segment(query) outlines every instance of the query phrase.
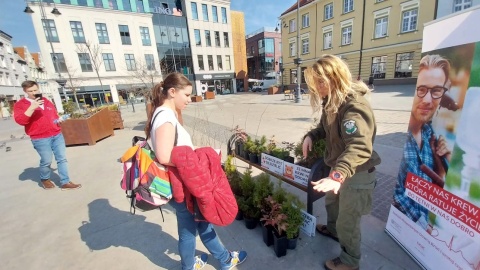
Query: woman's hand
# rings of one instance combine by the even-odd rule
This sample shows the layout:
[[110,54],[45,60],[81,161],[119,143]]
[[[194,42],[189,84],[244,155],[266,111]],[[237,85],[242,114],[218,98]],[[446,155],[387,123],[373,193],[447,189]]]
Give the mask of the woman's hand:
[[308,152],[308,151],[312,151],[312,148],[313,144],[312,139],[308,136],[306,136],[303,142],[302,150],[304,159],[305,158],[307,158]]
[[341,183],[332,179],[328,177],[315,182],[312,182],[313,188],[315,190],[319,192],[324,192],[333,191],[336,195],[341,186]]

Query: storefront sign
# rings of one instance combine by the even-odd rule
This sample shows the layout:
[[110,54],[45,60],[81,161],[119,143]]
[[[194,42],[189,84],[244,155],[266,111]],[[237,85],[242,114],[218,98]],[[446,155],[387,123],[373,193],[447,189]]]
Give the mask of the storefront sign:
[[154,8],[153,6],[153,13],[169,15],[172,15],[172,13],[170,9],[171,8],[167,8],[155,6]]
[[201,76],[200,80],[219,79],[233,79],[234,77],[234,73],[221,73],[217,74],[207,74],[199,75],[197,76]]

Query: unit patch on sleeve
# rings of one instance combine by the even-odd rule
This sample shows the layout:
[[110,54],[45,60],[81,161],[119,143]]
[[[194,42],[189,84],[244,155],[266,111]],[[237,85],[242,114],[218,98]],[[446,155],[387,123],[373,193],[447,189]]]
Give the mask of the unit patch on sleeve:
[[355,120],[348,120],[343,123],[343,124],[345,127],[345,132],[347,135],[351,135],[357,132],[358,128],[357,128]]

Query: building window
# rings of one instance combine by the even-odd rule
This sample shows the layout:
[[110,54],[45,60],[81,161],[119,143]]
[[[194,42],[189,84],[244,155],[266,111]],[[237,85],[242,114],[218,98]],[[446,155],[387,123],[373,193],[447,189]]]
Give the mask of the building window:
[[417,22],[417,16],[418,10],[416,9],[411,9],[413,10],[404,11],[402,15],[402,32],[407,32],[416,30]]
[[207,58],[209,70],[214,70],[214,66],[213,57],[212,55],[207,55]]
[[230,56],[228,55],[225,56],[226,70],[231,70],[231,65]]
[[297,70],[295,69],[291,69],[290,72],[290,84],[296,84],[297,82]]
[[205,30],[205,34],[206,46],[210,47],[211,45],[211,41],[210,32],[209,30]]
[[202,10],[203,20],[205,21],[209,21],[208,12],[208,8],[206,4],[202,4]]
[[343,14],[344,13],[347,13],[353,11],[354,7],[354,1],[352,0],[344,0],[343,4],[344,10]]
[[114,10],[118,10],[118,7],[117,0],[108,0],[109,6],[109,8]]
[[155,64],[154,55],[153,54],[145,54],[145,57],[146,69],[151,71],[157,69],[155,68]]
[[78,5],[81,6],[88,6],[88,1],[86,0],[77,0]]
[[197,55],[198,59],[199,70],[202,71],[204,70],[204,66],[203,55]]
[[140,27],[140,32],[142,41],[142,45],[145,46],[149,46],[151,45],[151,41],[149,33],[149,28],[147,27]]
[[59,42],[59,37],[56,28],[54,20],[48,19],[44,19],[42,23],[43,23],[43,26],[47,41],[50,42]]
[[372,73],[374,78],[383,79],[385,78],[386,68],[387,56],[378,56],[372,58]]
[[333,3],[330,3],[324,6],[324,20],[328,20],[332,18],[333,18]]
[[395,73],[394,78],[399,78],[412,77],[412,70],[413,64],[414,52],[410,52],[406,53],[401,53],[396,55]]
[[116,69],[114,61],[113,54],[111,53],[103,53],[102,56],[106,71],[116,71]]
[[95,26],[96,26],[97,34],[99,41],[100,44],[109,44],[109,38],[107,28],[105,23],[96,23]]
[[82,72],[92,72],[93,70],[93,69],[90,57],[91,56],[87,53],[78,53],[78,56]]
[[85,43],[85,38],[82,25],[81,22],[77,21],[70,21],[70,25],[75,43]]
[[305,28],[310,26],[309,23],[309,14],[307,13],[308,14],[303,14],[302,17],[302,28]]
[[289,33],[292,33],[296,31],[296,21],[297,20],[293,19],[289,21]]
[[323,34],[323,47],[324,51],[326,49],[331,49],[332,47],[332,31],[328,32],[327,32]]
[[69,0],[60,0],[60,3],[63,4],[71,4],[71,1]]
[[226,25],[227,21],[227,12],[225,7],[223,7],[221,8],[222,18],[222,23],[225,23]]
[[462,10],[465,9],[470,8],[472,5],[472,1],[470,0],[454,0],[453,7],[453,12],[457,12]]
[[191,2],[192,18],[192,19],[197,20],[198,20],[198,16],[197,5],[195,2]]
[[215,45],[216,47],[220,47],[221,46],[220,41],[220,33],[217,31],[214,32],[215,38]]
[[309,38],[304,38],[306,39],[302,39],[302,54],[308,54],[309,52]]
[[290,44],[289,42],[289,56],[291,57],[296,56],[296,44],[295,42],[291,42]]
[[342,29],[342,41],[341,46],[351,44],[352,40],[352,26],[348,26],[343,28]]
[[134,54],[124,54],[125,58],[126,66],[128,71],[134,71],[136,70],[136,66]]
[[200,30],[198,29],[194,29],[194,33],[196,46],[201,46],[201,37]]
[[217,55],[217,62],[218,70],[221,70],[219,71],[223,70],[222,57],[221,55]]
[[131,45],[131,39],[128,26],[126,25],[119,25],[119,29],[122,43],[124,45]]
[[53,52],[51,55],[54,68],[56,73],[60,73],[67,72],[67,69],[65,59],[63,53],[57,53],[53,54]]
[[382,38],[387,36],[388,26],[388,17],[382,17],[384,18],[379,18],[375,20],[375,38]]
[[212,12],[213,22],[218,22],[218,17],[217,8],[216,6],[212,6]]
[[136,2],[137,12],[141,13],[145,13],[144,12],[143,0],[136,0]]
[[229,39],[228,32],[224,32],[224,47],[227,47],[228,49],[229,45]]
[[131,4],[130,5],[130,0],[122,0],[123,6],[123,10],[126,11],[132,11]]

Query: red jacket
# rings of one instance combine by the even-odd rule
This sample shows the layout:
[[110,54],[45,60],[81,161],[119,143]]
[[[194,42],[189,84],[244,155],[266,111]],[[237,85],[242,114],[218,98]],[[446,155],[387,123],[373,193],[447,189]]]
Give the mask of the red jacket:
[[173,197],[175,201],[180,203],[186,200],[187,208],[191,213],[195,213],[195,209],[193,197],[195,197],[198,209],[206,220],[214,225],[225,226],[233,222],[238,211],[237,203],[225,174],[221,167],[221,162],[220,157],[213,148],[209,147],[201,148],[194,150],[187,146],[178,146],[173,148],[172,155],[172,162],[176,167],[169,167],[169,174],[172,187]]
[[14,118],[17,123],[25,127],[25,133],[32,139],[40,139],[52,137],[58,135],[61,131],[59,125],[55,124],[53,120],[58,119],[58,114],[52,102],[45,98],[43,98],[44,102],[44,109],[37,108],[30,117],[26,116],[24,113],[31,105],[30,101],[25,98],[23,98],[14,104]]

